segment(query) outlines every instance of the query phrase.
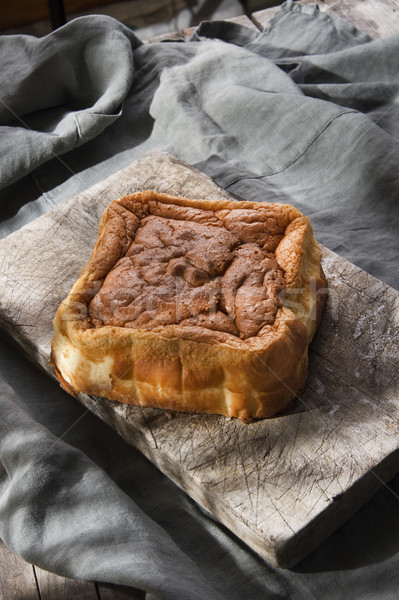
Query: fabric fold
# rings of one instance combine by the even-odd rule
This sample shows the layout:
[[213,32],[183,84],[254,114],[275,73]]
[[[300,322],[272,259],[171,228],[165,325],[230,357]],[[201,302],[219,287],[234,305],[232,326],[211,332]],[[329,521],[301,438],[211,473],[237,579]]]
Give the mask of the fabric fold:
[[[72,21],[46,38],[37,40],[26,36],[0,36],[0,171],[0,236],[4,236],[98,182],[152,150],[165,150],[199,168],[239,199],[291,203],[311,218],[318,241],[398,290],[399,152],[398,67],[399,35],[373,41],[350,24],[331,18],[317,9],[288,0],[262,33],[231,23],[204,23],[190,42],[167,41],[142,44],[131,31],[111,18],[93,16]],[[384,582],[378,589],[379,600],[397,597],[399,564],[398,476],[296,568],[284,571],[270,566],[224,528],[92,414],[82,415],[83,408],[4,342],[0,341],[1,376],[13,386],[0,389],[0,536],[20,556],[58,574],[142,587],[150,598],[197,600],[240,600],[244,598],[304,600],[329,596],[328,600],[372,596],[373,582]]]
[[[0,472],[0,515],[2,540],[22,557],[40,567],[67,577],[73,577],[131,585],[158,595],[162,590],[164,581],[170,578],[176,582],[173,595],[167,596],[174,600],[191,598],[201,600],[204,592],[195,591],[194,581],[202,580],[202,576],[190,559],[177,547],[167,533],[153,521],[94,463],[81,452],[53,435],[35,421],[19,407],[12,389],[6,384],[0,381],[0,396],[2,417],[0,421],[0,454],[2,462]],[[217,600],[219,594],[210,588],[205,593]],[[180,576],[182,567],[189,576],[184,581]],[[203,580],[203,590],[207,590],[207,582]],[[79,533],[75,528],[79,522]]]
[[21,35],[0,37],[0,60],[3,66],[2,79],[7,82],[7,86],[2,86],[0,97],[0,130],[2,159],[0,165],[0,186],[4,187],[28,173],[54,156],[61,155],[97,136],[121,115],[123,102],[131,86],[134,70],[133,49],[142,43],[130,30],[111,17],[80,17],[43,38]]

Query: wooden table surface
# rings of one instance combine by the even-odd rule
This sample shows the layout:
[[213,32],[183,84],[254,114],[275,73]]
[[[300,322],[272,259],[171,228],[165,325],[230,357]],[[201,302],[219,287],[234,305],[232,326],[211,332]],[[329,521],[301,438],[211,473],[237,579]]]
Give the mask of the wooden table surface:
[[[68,579],[55,575],[25,562],[8,549],[0,539],[0,600],[69,600],[74,597],[83,600],[122,600],[126,599],[141,600],[145,598],[145,592],[129,587],[112,585],[103,583]],[[343,18],[351,22],[361,30],[366,32],[373,38],[384,37],[399,31],[399,7],[396,0],[319,0],[318,4],[321,11],[335,17]],[[273,7],[253,13],[249,16],[238,17],[230,20],[243,25],[260,30],[264,28],[279,7]],[[175,35],[188,37],[193,33],[191,29]],[[300,4],[314,4],[314,0],[300,0]]]

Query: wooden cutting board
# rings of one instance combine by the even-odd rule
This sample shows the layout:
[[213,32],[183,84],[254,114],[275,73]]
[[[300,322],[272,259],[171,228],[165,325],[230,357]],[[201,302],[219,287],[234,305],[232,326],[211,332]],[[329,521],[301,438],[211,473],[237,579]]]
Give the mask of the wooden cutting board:
[[[399,293],[323,247],[323,266],[328,279],[330,293],[325,315],[310,352],[310,369],[306,388],[296,406],[284,416],[245,425],[239,421],[218,416],[179,414],[170,420],[162,410],[132,407],[89,396],[81,396],[82,403],[112,426],[129,442],[138,448],[161,470],[261,556],[278,566],[289,567],[300,560],[332,532],[371,496],[373,492],[399,470],[399,402],[398,385]],[[229,198],[228,194],[207,177],[165,152],[149,154],[6,238],[0,242],[1,270],[0,328],[18,343],[25,355],[50,373],[48,365],[53,316],[88,259],[96,239],[100,216],[109,202],[127,193],[149,189],[195,198]]]

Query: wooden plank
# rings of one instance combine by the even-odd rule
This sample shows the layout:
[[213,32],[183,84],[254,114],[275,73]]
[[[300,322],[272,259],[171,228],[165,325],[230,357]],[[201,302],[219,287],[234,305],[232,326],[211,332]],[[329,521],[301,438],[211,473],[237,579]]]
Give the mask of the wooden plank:
[[[120,20],[131,19],[136,20],[135,25],[140,27],[149,23],[169,21],[181,10],[187,6],[184,0],[172,0],[168,1],[162,0],[137,0],[125,2],[114,0],[64,0],[65,12],[68,20],[79,14],[93,13],[101,7],[100,12],[104,11],[111,15],[120,16]],[[48,0],[19,0],[18,3],[3,3],[0,15],[0,29],[16,27],[49,18]]]
[[0,30],[16,27],[44,19],[49,19],[49,9],[47,0],[21,0],[18,2],[6,2],[2,3],[0,14]]
[[27,563],[18,557],[0,540],[0,600],[40,600],[34,573],[33,566]]
[[[2,3],[0,15],[0,29],[11,28],[49,18],[49,13],[48,0],[20,0],[14,3],[6,2]],[[113,0],[64,0],[65,9],[67,13],[79,12],[95,8],[101,6],[113,3]]]
[[97,583],[75,579],[65,578],[38,568],[26,562],[17,556],[0,540],[0,600],[70,600],[74,598],[81,600],[144,600],[146,592],[134,588],[104,583]]
[[[350,22],[358,29],[366,33],[373,38],[381,38],[396,33],[399,29],[399,7],[396,0],[320,0],[317,4],[321,12],[327,13],[329,16],[340,18]],[[274,7],[252,13],[252,18],[254,22],[260,29],[264,29],[279,7]],[[300,0],[297,4],[306,5],[314,5],[316,0]]]
[[[140,28],[166,22],[171,22],[179,12],[187,7],[185,0],[127,0],[106,5],[98,12],[111,16],[128,25],[136,28]],[[68,13],[70,18],[78,16],[78,13]],[[96,10],[90,10],[86,14],[93,14]]]
[[251,18],[253,22],[261,32],[266,26],[272,18],[279,8],[279,6],[272,7],[251,13]]
[[[399,469],[399,409],[397,340],[399,336],[399,293],[324,248],[323,264],[329,283],[330,294],[325,317],[312,347],[308,383],[299,403],[285,416],[253,423],[249,426],[220,416],[180,414],[170,421],[162,410],[143,409],[88,396],[80,396],[83,403],[112,426],[129,442],[136,446],[161,470],[262,556],[278,566],[289,566],[301,559],[346,519],[381,485]],[[151,189],[196,198],[225,198],[229,195],[206,176],[164,152],[153,152],[0,242],[1,264],[0,284],[5,291],[0,301],[0,321],[2,329],[18,343],[24,353],[47,371],[53,315],[91,253],[101,214],[110,201],[124,194],[142,189]]]
[[98,600],[98,596],[95,583],[87,581],[62,577],[39,568],[35,567],[37,582],[40,593],[40,600],[69,600],[72,598],[79,598],[79,600]]

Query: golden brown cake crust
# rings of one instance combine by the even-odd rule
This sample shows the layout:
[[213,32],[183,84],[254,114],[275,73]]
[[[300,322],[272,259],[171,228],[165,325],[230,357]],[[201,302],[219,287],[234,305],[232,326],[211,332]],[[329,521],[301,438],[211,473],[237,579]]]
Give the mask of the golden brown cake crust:
[[61,305],[55,317],[52,356],[55,373],[67,391],[94,394],[127,403],[179,411],[216,413],[239,418],[244,421],[271,416],[286,407],[304,385],[307,372],[307,350],[323,312],[326,282],[320,264],[320,254],[309,220],[290,205],[227,201],[192,200],[146,191],[121,198],[111,203],[101,219],[98,240],[91,257],[68,297]]

